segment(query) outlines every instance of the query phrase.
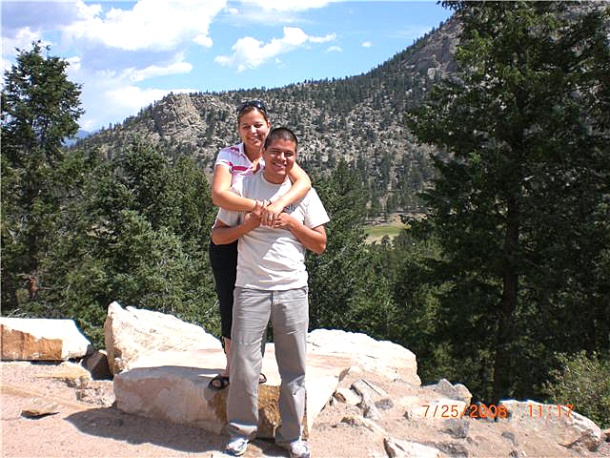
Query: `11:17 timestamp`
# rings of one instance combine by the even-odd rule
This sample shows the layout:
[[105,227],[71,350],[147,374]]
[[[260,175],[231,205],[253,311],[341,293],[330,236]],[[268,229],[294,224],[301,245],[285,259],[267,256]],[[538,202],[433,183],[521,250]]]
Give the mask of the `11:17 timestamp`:
[[525,412],[525,416],[530,418],[551,419],[571,418],[574,408],[574,404],[550,404],[528,403],[527,406],[527,411]]

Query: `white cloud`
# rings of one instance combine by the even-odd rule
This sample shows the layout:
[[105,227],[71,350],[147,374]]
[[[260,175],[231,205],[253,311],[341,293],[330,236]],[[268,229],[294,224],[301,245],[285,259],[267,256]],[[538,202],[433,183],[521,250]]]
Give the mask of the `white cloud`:
[[69,64],[67,72],[69,76],[70,73],[78,73],[81,69],[81,64],[82,60],[79,56],[75,56],[67,59],[66,60]]
[[196,88],[139,88],[136,83],[158,76],[162,76],[190,71],[190,64],[182,61],[180,54],[175,61],[165,66],[159,65],[152,65],[142,69],[130,68],[119,71],[106,70],[92,73],[85,68],[81,67],[78,59],[68,59],[71,63],[67,71],[70,81],[83,82],[81,100],[83,107],[96,107],[95,110],[87,111],[79,121],[80,125],[84,130],[93,131],[110,124],[114,124],[138,113],[141,109],[171,93],[187,93],[196,92]]
[[252,5],[266,10],[285,11],[304,11],[304,10],[320,8],[327,6],[333,0],[297,0],[299,1],[291,0],[243,0],[242,3]]
[[362,47],[367,48],[369,48],[373,46],[372,42],[368,41],[366,41],[362,43]]
[[275,38],[266,44],[252,37],[247,37],[241,38],[232,46],[233,54],[230,56],[217,56],[214,60],[222,66],[236,67],[239,72],[257,67],[281,54],[289,52],[308,43],[322,43],[334,40],[337,36],[330,34],[322,37],[308,36],[302,29],[295,27],[283,27],[284,35],[282,38]]
[[203,2],[195,0],[183,0],[176,2],[170,2],[151,0],[139,0],[131,10],[112,8],[104,13],[98,5],[87,6],[80,0],[76,3],[80,14],[80,19],[64,27],[63,31],[67,38],[75,40],[84,40],[123,50],[172,50],[188,40],[209,48],[212,43],[209,33],[209,26],[214,17],[224,9],[227,0],[207,0]]
[[333,33],[321,37],[317,37],[313,36],[309,37],[309,41],[313,43],[323,43],[331,41],[333,41],[336,39],[336,35],[337,34]]
[[126,112],[133,113],[168,94],[171,91],[158,89],[143,89],[136,86],[126,86],[124,87],[120,87],[107,91],[105,94],[109,103],[110,103],[116,107],[124,108]]
[[191,93],[196,91],[191,88],[155,89],[156,88],[146,89],[127,84],[122,85],[111,84],[100,87],[93,87],[89,85],[83,88],[82,99],[85,106],[104,106],[104,110],[97,110],[93,113],[85,113],[79,123],[84,130],[92,131],[121,121],[136,114],[143,108],[159,100],[170,93]]
[[341,47],[339,46],[331,46],[327,48],[325,52],[341,52],[343,51]]
[[41,39],[41,34],[37,31],[32,31],[29,26],[18,29],[16,35],[12,37],[6,36],[2,36],[2,56],[16,56],[16,48],[23,50],[27,50],[31,49],[32,42]]
[[151,65],[143,69],[139,70],[132,68],[126,70],[125,74],[128,75],[128,79],[132,82],[140,82],[154,77],[190,73],[193,68],[192,64],[184,61],[181,53],[176,61],[165,66],[157,65]]
[[281,24],[285,25],[302,23],[303,19],[299,14],[303,12],[314,9],[321,9],[338,0],[235,0],[226,10],[232,18],[232,23],[241,25],[250,24],[269,26]]

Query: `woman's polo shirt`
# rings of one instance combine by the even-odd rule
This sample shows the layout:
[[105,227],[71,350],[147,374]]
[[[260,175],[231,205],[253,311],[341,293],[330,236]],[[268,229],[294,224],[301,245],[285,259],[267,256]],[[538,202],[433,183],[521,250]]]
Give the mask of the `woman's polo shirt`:
[[[254,166],[252,162],[245,153],[243,143],[226,147],[220,150],[216,158],[215,167],[219,165],[225,167],[230,171],[232,179],[231,185],[242,181],[244,177],[251,176],[255,174]],[[259,168],[257,171],[264,167],[264,161],[262,157],[259,160]]]

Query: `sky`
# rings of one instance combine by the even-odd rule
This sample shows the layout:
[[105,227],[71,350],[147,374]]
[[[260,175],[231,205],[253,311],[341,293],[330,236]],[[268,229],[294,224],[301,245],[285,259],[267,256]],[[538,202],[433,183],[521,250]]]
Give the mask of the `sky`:
[[67,74],[69,80],[82,85],[81,103],[85,113],[79,121],[82,129],[91,132],[120,122],[170,93],[215,92],[256,88],[275,88],[305,81],[348,77],[368,72],[388,60],[449,18],[451,12],[433,0],[407,1],[315,0],[177,0],[101,1],[63,0],[49,1],[1,0],[2,64],[3,74],[15,61],[17,49],[30,50],[32,42],[40,40],[50,47],[49,55],[61,57],[70,63]]

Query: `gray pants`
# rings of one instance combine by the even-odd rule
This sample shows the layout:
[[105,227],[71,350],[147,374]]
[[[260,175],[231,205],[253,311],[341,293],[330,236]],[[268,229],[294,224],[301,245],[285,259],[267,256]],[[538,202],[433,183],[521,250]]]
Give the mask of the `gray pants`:
[[231,347],[230,356],[230,381],[227,405],[228,433],[233,437],[237,436],[253,439],[256,435],[258,420],[258,400],[259,376],[262,366],[261,344],[269,322],[271,321],[275,345],[275,354],[281,380],[279,400],[279,411],[281,419],[281,426],[276,433],[276,443],[289,443],[300,438],[302,433],[302,421],[305,409],[305,373],[306,341],[308,326],[308,294],[307,287],[284,291],[255,290],[235,287]]

